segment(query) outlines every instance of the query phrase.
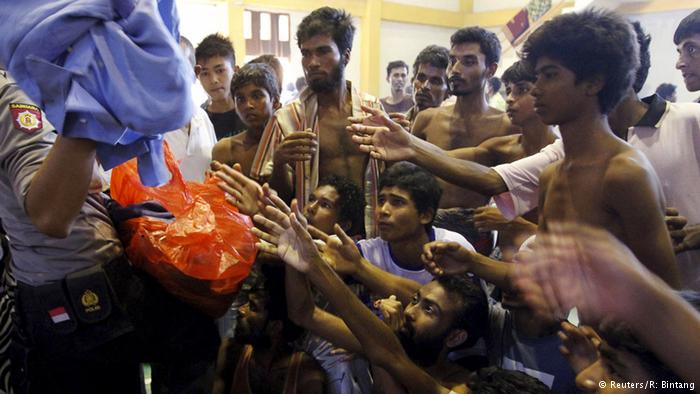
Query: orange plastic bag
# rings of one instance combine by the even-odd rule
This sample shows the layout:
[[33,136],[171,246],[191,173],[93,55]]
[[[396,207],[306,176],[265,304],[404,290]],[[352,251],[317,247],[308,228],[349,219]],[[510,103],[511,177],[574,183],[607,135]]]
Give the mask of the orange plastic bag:
[[158,187],[146,187],[140,183],[135,158],[113,169],[111,179],[111,195],[118,203],[124,206],[151,200],[159,202],[175,216],[175,220],[169,223],[156,218],[142,217],[128,220],[121,226],[120,231],[127,255],[133,264],[151,274],[173,295],[213,317],[218,317],[224,314],[232,302],[236,292],[248,274],[256,256],[255,243],[258,239],[249,231],[253,224],[249,217],[239,213],[235,207],[225,201],[223,192],[216,185],[219,181],[211,176],[203,183],[185,182],[172,155],[166,145],[166,162],[172,176],[168,184]]

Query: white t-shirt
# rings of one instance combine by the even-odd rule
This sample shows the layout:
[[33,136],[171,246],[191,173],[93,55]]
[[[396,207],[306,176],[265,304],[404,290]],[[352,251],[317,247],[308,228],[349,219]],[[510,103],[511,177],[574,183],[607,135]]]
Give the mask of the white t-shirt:
[[[430,273],[423,268],[418,270],[403,268],[395,261],[387,242],[378,237],[366,240],[361,240],[357,243],[358,247],[364,258],[371,263],[385,271],[398,276],[416,281],[422,285],[432,281],[433,277]],[[456,242],[460,244],[470,251],[475,251],[474,247],[461,235],[455,232],[440,228],[432,227],[429,236],[430,241],[438,240],[449,242]]]
[[204,110],[198,106],[194,104],[194,113],[189,125],[182,126],[183,128],[164,134],[164,138],[167,142],[175,158],[179,164],[181,172],[185,180],[190,181],[202,182],[205,178],[205,172],[210,166],[213,148],[216,143],[216,136],[214,127],[208,116]]
[[[636,126],[630,128],[628,134],[628,142],[647,156],[661,182],[666,201],[666,206],[677,208],[682,216],[688,217],[688,224],[700,224],[700,106],[696,103],[669,103],[655,95],[644,99],[645,103],[649,104],[649,109]],[[509,192],[497,196],[493,199],[506,218],[513,218],[519,216],[537,206],[538,196],[539,175],[545,167],[564,156],[563,143],[558,140],[535,155],[507,164],[494,167],[509,188]],[[700,251],[689,251],[677,255],[682,281],[682,287],[700,290]]]

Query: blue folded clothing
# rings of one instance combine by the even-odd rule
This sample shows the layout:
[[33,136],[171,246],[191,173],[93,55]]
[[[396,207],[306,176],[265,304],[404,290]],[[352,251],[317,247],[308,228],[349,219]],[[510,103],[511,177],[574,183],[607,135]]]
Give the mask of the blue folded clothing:
[[105,169],[109,169],[134,157],[138,157],[141,180],[144,185],[155,186],[166,182],[170,176],[163,157],[162,134],[179,128],[188,123],[192,115],[190,91],[194,75],[190,65],[183,57],[178,46],[178,20],[174,0],[25,0],[21,2],[8,2],[0,8],[0,65],[6,69],[28,96],[43,108],[49,120],[60,134],[70,137],[91,139],[98,142],[98,158]]

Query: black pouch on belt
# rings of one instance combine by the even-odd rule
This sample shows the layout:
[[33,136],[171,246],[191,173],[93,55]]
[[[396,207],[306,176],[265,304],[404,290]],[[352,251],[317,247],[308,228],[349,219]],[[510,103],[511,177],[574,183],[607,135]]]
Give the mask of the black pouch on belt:
[[67,275],[63,280],[52,284],[36,287],[22,286],[22,314],[27,324],[32,343],[50,353],[60,353],[74,351],[86,351],[134,330],[133,324],[116,301],[109,280],[101,264]]

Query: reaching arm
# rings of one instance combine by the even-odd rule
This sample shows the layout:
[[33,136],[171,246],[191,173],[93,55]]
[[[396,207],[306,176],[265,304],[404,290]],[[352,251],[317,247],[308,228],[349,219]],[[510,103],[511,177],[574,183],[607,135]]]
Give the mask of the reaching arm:
[[352,332],[359,341],[364,353],[372,363],[384,368],[397,380],[401,382],[411,393],[435,393],[448,394],[449,390],[438,383],[423,370],[409,360],[398,339],[387,325],[377,318],[352,292],[322,258],[306,228],[306,222],[293,202],[294,213],[287,216],[277,209],[280,215],[272,215],[274,209],[268,206],[264,212],[275,221],[257,216],[258,222],[269,228],[275,228],[274,235],[264,234],[263,238],[276,245],[275,251],[288,264],[306,274],[339,313]]
[[354,134],[353,141],[359,145],[361,150],[368,153],[374,158],[387,161],[409,160],[425,168],[429,171],[443,179],[460,187],[467,188],[488,196],[496,195],[508,190],[505,183],[495,170],[477,163],[451,157],[442,149],[409,133],[398,124],[392,121],[382,113],[371,108],[363,107],[364,111],[372,115],[366,119],[350,119],[354,123],[347,129]]
[[[58,136],[54,145],[38,171],[33,178],[25,199],[25,208],[29,217],[34,225],[43,233],[51,237],[64,238],[70,234],[74,220],[78,215],[87,197],[95,163],[95,142],[90,140],[69,138]],[[47,204],[47,196],[51,196],[52,204]]]
[[341,275],[349,275],[369,289],[374,294],[384,299],[394,294],[404,305],[408,304],[420,285],[415,281],[394,275],[381,269],[362,257],[357,247],[351,238],[336,224],[334,228],[336,236],[332,237],[313,227],[309,227],[309,231],[315,238],[323,240],[327,246],[323,252],[324,259]]
[[424,245],[422,257],[427,269],[436,276],[446,274],[458,274],[469,272],[480,278],[492,283],[498,287],[505,290],[512,290],[512,280],[514,272],[514,268],[512,264],[501,262],[475,252],[468,250],[461,245],[455,242],[434,241]]

